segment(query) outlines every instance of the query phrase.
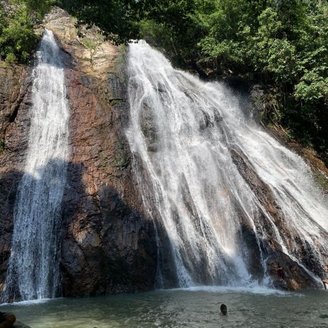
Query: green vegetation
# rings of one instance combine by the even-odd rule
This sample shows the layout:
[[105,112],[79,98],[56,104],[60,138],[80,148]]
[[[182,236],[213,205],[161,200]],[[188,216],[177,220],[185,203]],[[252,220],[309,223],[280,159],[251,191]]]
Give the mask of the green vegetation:
[[10,64],[17,62],[26,62],[35,48],[38,41],[38,39],[33,30],[33,26],[41,19],[51,4],[51,2],[47,0],[12,0],[10,1],[6,1],[0,2],[0,61],[5,61]]
[[[165,50],[175,64],[181,67],[198,71],[202,77],[240,77],[253,84],[262,84],[266,94],[264,99],[273,99],[274,105],[270,111],[270,103],[262,118],[265,124],[279,124],[288,129],[293,137],[302,142],[315,148],[327,163],[328,161],[328,2],[323,0],[148,0],[53,0],[57,4],[64,8],[81,22],[91,25],[95,24],[104,30],[105,35],[118,43],[123,43],[132,38],[144,38],[152,44]],[[37,40],[33,32],[33,26],[49,8],[52,0],[8,0],[9,6],[0,6],[0,59],[8,62],[25,61],[35,47]],[[86,47],[93,48],[94,44],[85,39]]]
[[328,162],[328,2],[318,0],[192,0],[156,0],[144,0],[148,5],[140,25],[141,36],[165,49],[175,63],[196,69],[201,72],[211,73],[211,76],[239,76],[251,82],[265,85],[272,97],[279,100],[280,108],[267,112],[264,118],[265,123],[279,123],[288,128],[297,139],[316,148],[326,162]]
[[72,0],[58,0],[56,4],[63,8],[78,19],[80,23],[95,24],[104,31],[104,33],[114,41],[118,43],[125,41],[136,36],[138,31],[138,26],[140,7],[143,1],[127,0],[78,0],[80,1]]

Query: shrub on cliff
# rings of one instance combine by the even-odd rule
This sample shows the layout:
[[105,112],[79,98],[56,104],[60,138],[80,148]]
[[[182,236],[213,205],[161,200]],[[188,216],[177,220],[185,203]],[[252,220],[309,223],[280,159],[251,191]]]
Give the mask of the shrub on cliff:
[[40,1],[32,0],[11,0],[13,1],[0,2],[0,60],[4,60],[9,63],[18,62],[26,62],[37,45],[38,39],[34,32],[34,25],[38,23],[50,6],[51,2],[47,0],[38,0]]

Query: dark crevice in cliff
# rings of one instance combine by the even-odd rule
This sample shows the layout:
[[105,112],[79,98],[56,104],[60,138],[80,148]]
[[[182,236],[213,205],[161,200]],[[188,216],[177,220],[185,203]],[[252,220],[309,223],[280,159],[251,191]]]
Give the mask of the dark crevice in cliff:
[[[17,118],[18,112],[21,107],[23,102],[26,101],[26,96],[29,92],[31,88],[33,81],[31,74],[32,70],[32,66],[26,66],[27,73],[26,76],[23,81],[19,81],[17,82],[21,85],[20,87],[18,96],[13,103],[8,119],[8,123],[12,123],[15,122],[16,118]],[[30,105],[31,104],[27,101],[26,105]]]
[[8,121],[8,123],[12,123],[15,122],[16,118],[18,114],[19,109],[21,105],[21,104],[23,101],[25,94],[22,95],[21,94],[17,101],[13,106],[13,110],[10,114]]
[[119,98],[112,98],[110,99],[109,100],[110,104],[112,104],[118,101],[121,102],[125,102],[125,99]]

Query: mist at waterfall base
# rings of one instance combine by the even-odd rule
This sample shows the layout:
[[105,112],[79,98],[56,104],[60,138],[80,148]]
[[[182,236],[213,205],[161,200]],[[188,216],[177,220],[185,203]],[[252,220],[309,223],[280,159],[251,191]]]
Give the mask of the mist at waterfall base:
[[321,278],[325,278],[328,261],[328,217],[327,198],[316,186],[309,168],[299,156],[288,150],[256,124],[250,115],[244,112],[239,100],[221,83],[205,83],[190,74],[174,69],[169,61],[158,51],[152,48],[144,41],[130,44],[129,55],[129,86],[130,124],[127,134],[134,161],[134,170],[138,187],[148,214],[156,224],[157,232],[158,255],[157,286],[162,287],[186,287],[202,285],[249,286],[273,286],[266,263],[275,254],[282,254],[288,263],[295,263],[309,281],[313,280],[313,285],[322,288]]
[[3,301],[14,300],[29,300],[55,297],[59,290],[59,241],[58,230],[60,222],[61,205],[66,179],[66,169],[68,158],[68,127],[69,113],[66,98],[66,91],[64,73],[58,46],[51,31],[46,30],[41,41],[40,47],[37,53],[37,64],[33,72],[32,105],[30,109],[31,121],[28,147],[23,176],[18,188],[18,192],[14,212],[14,226],[11,253],[6,281],[6,288],[2,296]]

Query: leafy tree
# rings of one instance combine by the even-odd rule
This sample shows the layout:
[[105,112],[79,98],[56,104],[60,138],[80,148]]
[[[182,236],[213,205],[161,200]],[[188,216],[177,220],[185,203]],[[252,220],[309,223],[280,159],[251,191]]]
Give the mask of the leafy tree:
[[142,1],[128,0],[82,0],[78,1],[72,0],[58,0],[58,4],[68,11],[68,12],[77,17],[80,23],[85,23],[90,25],[95,24],[99,27],[113,40],[117,42],[123,42],[136,37],[138,33],[137,21],[139,21],[138,13],[141,11],[137,10],[142,6]]
[[167,53],[176,64],[184,67],[195,64],[195,59],[199,58],[200,51],[197,47],[197,42],[204,33],[202,26],[193,15],[195,13],[196,3],[194,0],[145,0],[140,2],[142,3],[141,11],[139,15],[142,19],[140,25],[140,37],[144,38],[151,43],[165,49]]
[[141,17],[140,34],[153,44],[165,49],[177,65],[195,68],[200,72],[215,72],[220,76],[238,75],[257,83],[264,83],[271,88],[280,102],[279,112],[268,113],[266,119],[289,127],[297,138],[316,147],[323,157],[328,159],[327,149],[328,121],[328,67],[328,2],[318,0],[206,0],[144,0]]
[[34,25],[42,18],[44,14],[49,8],[52,2],[49,0],[14,0],[6,2],[6,11],[4,5],[0,3],[0,60],[4,60],[8,63],[21,62],[26,62],[37,45],[38,39],[34,32]]
[[77,17],[80,22],[98,25],[108,37],[117,42],[126,42],[130,39],[144,38],[152,44],[163,49],[177,66],[196,69],[204,78],[207,74],[223,76],[236,75],[257,83],[265,84],[280,101],[280,110],[266,116],[267,121],[273,121],[288,127],[298,139],[314,146],[328,162],[328,26],[328,2],[320,0],[153,0],[8,0],[11,4],[11,10],[6,12],[0,3],[0,59],[10,62],[27,60],[36,45],[37,39],[33,32],[33,25],[39,21],[53,3],[58,4]]

